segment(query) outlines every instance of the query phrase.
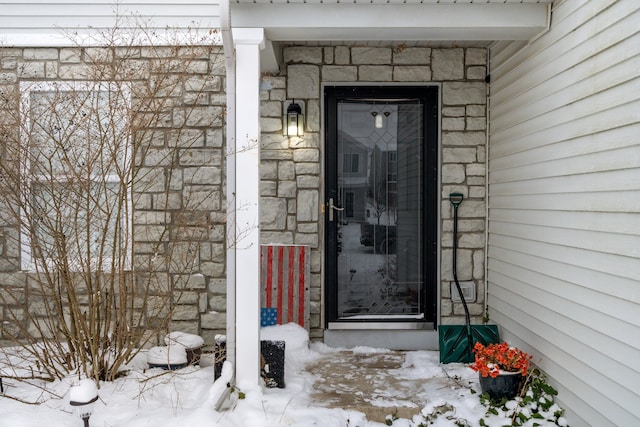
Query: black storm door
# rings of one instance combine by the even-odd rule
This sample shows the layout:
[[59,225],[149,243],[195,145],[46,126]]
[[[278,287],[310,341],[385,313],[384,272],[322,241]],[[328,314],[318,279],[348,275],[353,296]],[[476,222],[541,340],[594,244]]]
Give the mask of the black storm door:
[[436,314],[437,277],[438,147],[438,87],[377,87],[363,86],[353,87],[325,87],[325,188],[326,272],[325,293],[327,326],[337,328],[348,326],[366,327],[367,323],[384,323],[391,327],[400,327],[404,324],[433,324]]

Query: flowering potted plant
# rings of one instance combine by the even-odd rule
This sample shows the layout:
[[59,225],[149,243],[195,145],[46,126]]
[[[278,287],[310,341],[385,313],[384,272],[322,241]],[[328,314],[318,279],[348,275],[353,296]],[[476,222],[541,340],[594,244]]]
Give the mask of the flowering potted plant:
[[480,383],[483,393],[487,393],[493,398],[499,399],[503,397],[512,398],[516,396],[523,382],[523,378],[527,375],[532,357],[525,352],[515,347],[511,347],[506,343],[499,344],[495,343],[486,346],[479,342],[474,345],[475,361],[470,366],[473,370],[479,372],[479,377]]

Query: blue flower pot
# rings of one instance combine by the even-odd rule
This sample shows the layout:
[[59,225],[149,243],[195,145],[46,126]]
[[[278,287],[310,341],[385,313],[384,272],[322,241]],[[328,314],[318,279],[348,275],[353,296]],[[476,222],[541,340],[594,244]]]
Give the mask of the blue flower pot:
[[495,400],[501,400],[502,398],[506,398],[510,400],[516,397],[519,393],[525,378],[520,372],[504,372],[493,378],[489,376],[485,377],[479,374],[479,380],[482,393],[488,393],[491,398]]

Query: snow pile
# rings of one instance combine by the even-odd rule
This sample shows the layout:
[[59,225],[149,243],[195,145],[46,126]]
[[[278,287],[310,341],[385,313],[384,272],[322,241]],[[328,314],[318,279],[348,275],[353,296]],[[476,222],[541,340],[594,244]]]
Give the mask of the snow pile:
[[[286,389],[269,389],[258,386],[249,386],[239,389],[233,384],[231,364],[225,362],[222,372],[222,378],[214,383],[214,367],[189,366],[175,371],[132,369],[127,375],[112,382],[101,382],[99,393],[91,419],[91,425],[114,427],[170,427],[180,425],[237,427],[276,427],[285,426],[308,427],[314,426],[331,427],[357,426],[362,427],[384,427],[384,424],[367,420],[363,413],[339,408],[318,407],[311,394],[318,379],[304,371],[305,366],[319,360],[331,363],[349,352],[336,350],[319,343],[310,344],[307,332],[296,324],[265,327],[261,332],[261,340],[286,341]],[[413,419],[390,419],[388,424],[397,427],[416,427],[421,424],[436,427],[460,425],[478,426],[487,411],[471,388],[478,390],[476,373],[463,364],[439,365],[437,352],[418,351],[406,353],[405,364],[387,374],[396,378],[444,378],[438,385],[426,386],[415,392],[425,395],[427,403],[423,409],[416,407]],[[40,427],[44,422],[49,427],[82,426],[82,421],[68,408],[74,379],[70,378],[50,383],[35,379],[21,382],[4,377],[5,397],[0,396],[0,426]],[[178,344],[149,350],[149,360],[160,364],[175,363],[186,363],[183,347]],[[485,419],[486,425],[496,426],[510,424],[510,420],[503,415]],[[388,350],[362,347],[353,350],[361,354],[383,353]],[[230,397],[223,409],[216,410],[218,400],[230,392]],[[389,383],[387,391],[379,394],[388,396],[388,404],[394,397],[394,386]],[[6,373],[8,366],[0,351],[0,372]],[[388,408],[381,400],[379,407]],[[555,425],[541,421],[540,425]],[[86,390],[79,394],[84,397]]]
[[294,323],[288,323],[290,324],[271,326],[262,328],[260,334],[260,339],[267,341],[285,341],[285,372],[293,374],[301,370],[309,361],[313,360],[316,356],[311,350],[309,346],[309,336],[305,329]]
[[187,362],[187,357],[185,347],[178,345],[167,345],[169,346],[155,347],[148,350],[147,355],[147,361],[150,367],[161,367],[181,365],[185,365]]
[[96,400],[98,396],[98,390],[96,385],[94,381],[90,379],[81,379],[76,386],[71,387],[69,394],[69,398],[71,406],[78,406],[76,405],[86,404]]
[[164,341],[166,345],[177,344],[181,345],[187,349],[195,349],[203,347],[205,343],[203,338],[197,335],[178,331],[175,331],[170,333],[165,336]]
[[357,347],[352,348],[353,353],[357,354],[361,354],[365,355],[374,354],[387,353],[391,351],[387,349],[374,348],[365,346],[355,346]]

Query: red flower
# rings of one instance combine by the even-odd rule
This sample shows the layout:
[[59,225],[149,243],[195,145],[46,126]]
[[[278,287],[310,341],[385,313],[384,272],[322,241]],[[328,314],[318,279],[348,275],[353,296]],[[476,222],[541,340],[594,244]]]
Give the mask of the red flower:
[[500,371],[513,372],[520,372],[522,376],[526,376],[530,365],[531,356],[517,348],[511,347],[506,343],[484,345],[479,342],[474,345],[475,362],[469,366],[474,370],[478,372],[484,377],[490,376],[494,378],[500,374]]

